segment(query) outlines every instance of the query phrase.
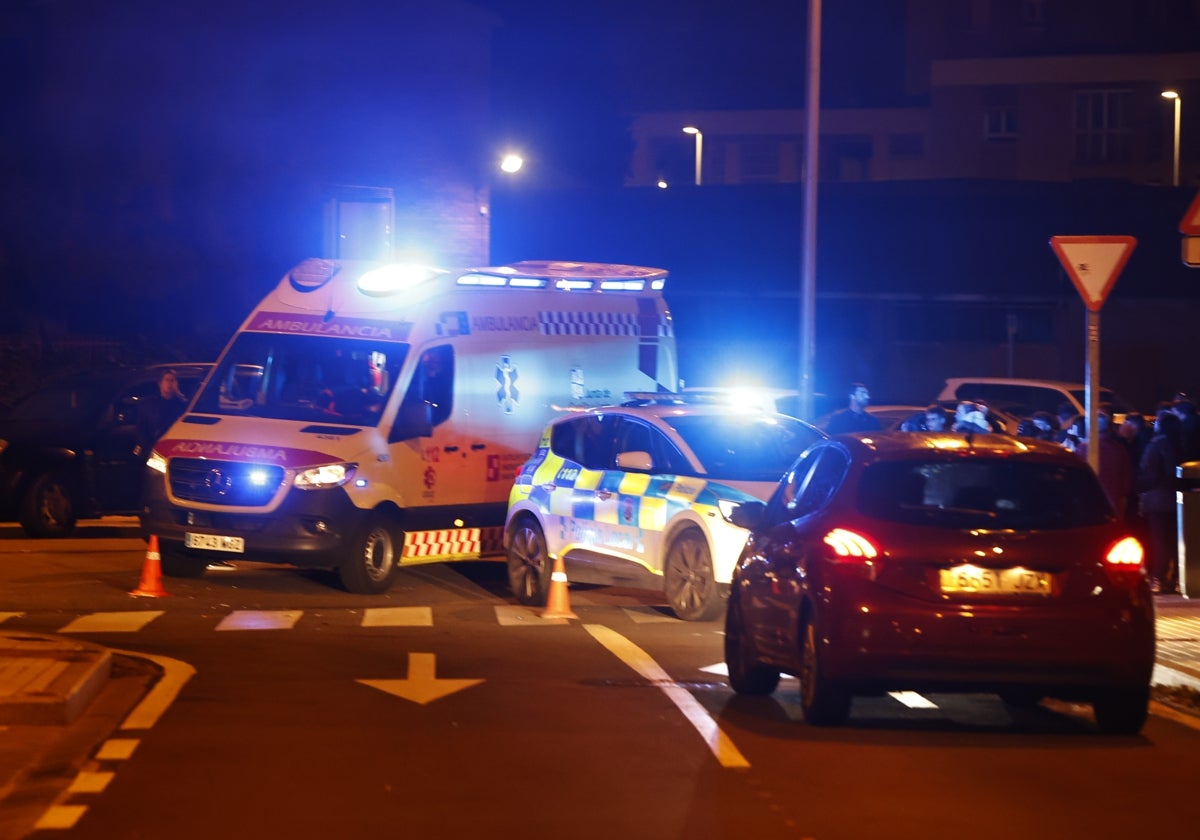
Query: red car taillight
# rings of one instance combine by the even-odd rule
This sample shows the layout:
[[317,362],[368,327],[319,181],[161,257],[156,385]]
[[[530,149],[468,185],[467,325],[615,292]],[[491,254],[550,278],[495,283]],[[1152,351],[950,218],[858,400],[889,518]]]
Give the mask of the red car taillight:
[[1109,576],[1116,580],[1125,580],[1136,579],[1143,571],[1145,555],[1144,549],[1140,541],[1130,535],[1119,540],[1110,547],[1104,558],[1104,567]]
[[829,549],[829,559],[835,563],[849,567],[869,578],[873,580],[878,570],[877,565],[878,551],[869,539],[855,532],[840,528],[834,528],[825,535],[823,541]]

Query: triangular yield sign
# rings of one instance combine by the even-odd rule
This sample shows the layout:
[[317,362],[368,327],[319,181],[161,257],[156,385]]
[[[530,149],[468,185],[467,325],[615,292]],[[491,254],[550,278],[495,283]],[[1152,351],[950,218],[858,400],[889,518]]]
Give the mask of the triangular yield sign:
[[1200,235],[1200,192],[1198,192],[1185,213],[1179,224],[1179,233],[1186,235]]
[[1054,236],[1049,240],[1052,248],[1076,287],[1089,311],[1099,311],[1136,245],[1136,239],[1131,236]]

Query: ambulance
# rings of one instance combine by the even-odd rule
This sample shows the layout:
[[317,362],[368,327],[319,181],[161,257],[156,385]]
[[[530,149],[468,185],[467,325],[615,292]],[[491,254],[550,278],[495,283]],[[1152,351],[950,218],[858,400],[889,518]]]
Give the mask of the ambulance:
[[140,521],[143,538],[156,537],[164,575],[199,577],[211,561],[240,559],[336,570],[346,590],[364,595],[386,592],[403,565],[503,556],[502,531],[510,487],[548,421],[561,412],[619,402],[625,392],[679,390],[673,321],[662,294],[667,271],[637,266],[574,262],[526,261],[504,266],[450,271],[418,267],[310,259],[291,269],[243,322],[184,415],[160,438],[148,460]]

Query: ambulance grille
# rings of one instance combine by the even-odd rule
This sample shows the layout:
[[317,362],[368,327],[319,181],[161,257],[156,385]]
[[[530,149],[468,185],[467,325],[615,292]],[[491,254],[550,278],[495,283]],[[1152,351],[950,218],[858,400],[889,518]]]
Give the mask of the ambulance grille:
[[273,498],[284,478],[284,469],[278,466],[239,462],[218,461],[203,459],[173,459],[169,465],[169,482],[173,496],[179,500],[218,505],[241,506],[263,506]]

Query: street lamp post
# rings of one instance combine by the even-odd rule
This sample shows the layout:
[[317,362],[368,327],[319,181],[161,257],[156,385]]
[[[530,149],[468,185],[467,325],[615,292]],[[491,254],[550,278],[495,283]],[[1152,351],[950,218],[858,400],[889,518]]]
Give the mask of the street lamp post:
[[1166,99],[1173,100],[1174,112],[1173,155],[1173,167],[1172,186],[1179,186],[1180,156],[1181,97],[1178,91],[1171,89],[1162,91],[1161,96]]
[[703,134],[699,129],[693,126],[687,126],[682,129],[684,133],[695,135],[695,185],[701,185],[702,179]]

